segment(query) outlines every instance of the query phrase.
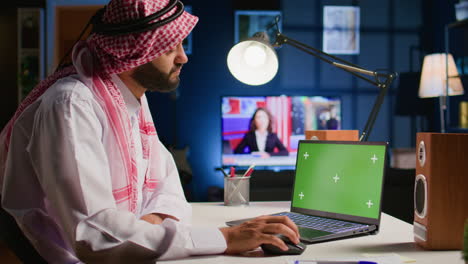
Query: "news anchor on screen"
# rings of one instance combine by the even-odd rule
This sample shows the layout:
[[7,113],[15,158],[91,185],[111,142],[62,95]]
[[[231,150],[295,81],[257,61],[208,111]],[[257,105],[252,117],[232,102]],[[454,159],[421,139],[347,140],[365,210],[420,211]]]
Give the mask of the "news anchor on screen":
[[272,132],[272,114],[265,108],[260,107],[256,109],[249,123],[249,131],[244,136],[241,142],[237,146],[234,151],[235,154],[247,154],[258,155],[264,158],[271,156],[287,156],[289,153],[278,137],[277,134]]

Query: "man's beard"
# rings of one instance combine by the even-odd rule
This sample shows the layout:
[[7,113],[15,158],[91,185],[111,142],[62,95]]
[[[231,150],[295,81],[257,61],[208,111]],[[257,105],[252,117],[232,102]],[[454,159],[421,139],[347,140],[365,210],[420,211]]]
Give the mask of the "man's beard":
[[173,67],[169,73],[165,73],[159,70],[156,66],[150,62],[136,68],[131,76],[136,82],[149,91],[169,92],[173,91],[178,87],[180,79],[178,77],[173,81],[170,80],[170,75],[174,72],[180,69],[181,65],[177,65]]

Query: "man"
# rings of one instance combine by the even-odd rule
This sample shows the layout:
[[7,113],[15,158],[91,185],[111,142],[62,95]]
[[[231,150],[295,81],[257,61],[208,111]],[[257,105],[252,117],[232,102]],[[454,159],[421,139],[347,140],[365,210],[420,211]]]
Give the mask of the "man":
[[264,216],[236,227],[226,228],[197,228],[190,225],[191,209],[184,197],[175,165],[171,156],[158,139],[144,93],[148,91],[171,91],[177,87],[182,66],[188,61],[181,44],[196,24],[198,18],[180,10],[179,1],[159,0],[112,0],[98,19],[108,25],[125,25],[168,8],[161,17],[148,21],[159,23],[158,27],[132,33],[109,35],[96,30],[88,39],[75,45],[72,58],[73,66],[62,69],[39,84],[22,103],[12,119],[1,133],[0,168],[0,182],[3,208],[13,216],[23,232],[43,258],[50,263],[111,263],[135,263],[205,254],[235,254],[254,249],[265,242],[286,249],[285,244],[272,234],[282,233],[298,244],[298,229],[288,218]]

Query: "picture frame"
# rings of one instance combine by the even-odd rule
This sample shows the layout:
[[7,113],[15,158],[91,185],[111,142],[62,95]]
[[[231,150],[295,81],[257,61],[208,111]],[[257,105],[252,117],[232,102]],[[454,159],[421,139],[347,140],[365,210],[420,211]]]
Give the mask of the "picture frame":
[[360,25],[360,8],[356,6],[324,6],[323,13],[323,51],[330,54],[357,55],[360,51],[360,35],[359,31]]
[[[235,10],[234,20],[235,27],[234,44],[252,37],[254,33],[258,32],[262,32],[266,31],[267,34],[270,39],[270,43],[274,41],[276,37],[276,26],[274,25],[276,17],[282,15],[282,11],[272,10]],[[278,27],[281,32],[282,30],[282,25],[281,20],[278,23]]]

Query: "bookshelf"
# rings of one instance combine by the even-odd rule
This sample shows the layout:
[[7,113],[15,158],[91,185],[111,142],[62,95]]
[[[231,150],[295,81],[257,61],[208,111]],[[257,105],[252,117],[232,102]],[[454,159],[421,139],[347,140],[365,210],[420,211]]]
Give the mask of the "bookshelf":
[[17,8],[17,38],[18,43],[17,54],[17,71],[18,103],[20,103],[27,95],[39,82],[44,76],[44,71],[43,67],[44,63],[44,49],[43,45],[44,41],[43,37],[44,27],[44,16],[42,8]]
[[460,78],[465,90],[465,94],[461,96],[451,97],[447,97],[447,114],[446,125],[448,132],[455,133],[468,133],[468,127],[460,127],[460,123],[459,119],[460,111],[459,106],[461,101],[468,101],[467,89],[468,87],[468,47],[467,49],[468,41],[468,19],[462,20],[445,25],[445,54],[451,53],[454,57],[459,72],[458,76],[446,76],[447,86],[449,78]]

